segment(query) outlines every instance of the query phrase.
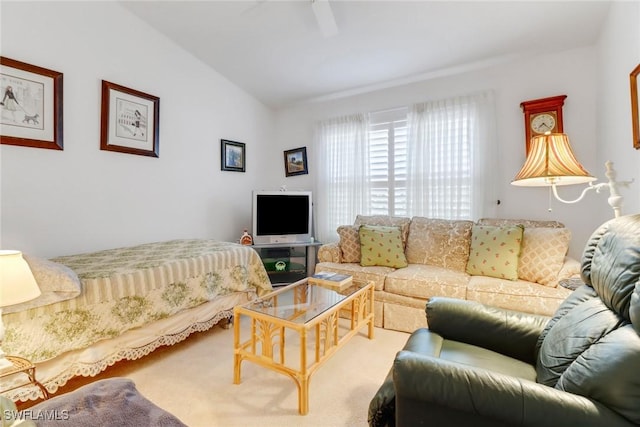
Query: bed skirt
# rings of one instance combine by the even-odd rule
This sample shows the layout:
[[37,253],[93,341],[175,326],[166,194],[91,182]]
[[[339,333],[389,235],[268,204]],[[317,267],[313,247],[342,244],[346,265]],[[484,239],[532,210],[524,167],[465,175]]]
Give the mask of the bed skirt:
[[[100,341],[87,348],[67,352],[52,359],[36,363],[36,379],[43,384],[49,393],[54,393],[72,378],[78,376],[93,377],[117,362],[123,360],[133,360],[141,358],[161,346],[172,345],[184,340],[192,333],[207,330],[222,320],[232,318],[232,309],[236,305],[245,303],[256,297],[254,292],[236,292],[215,299],[171,316],[128,331],[117,337]],[[43,396],[35,385],[28,385],[2,394],[15,401],[37,400]],[[15,375],[15,379],[3,379],[2,388],[10,388],[12,384],[18,384],[25,381],[24,375]]]

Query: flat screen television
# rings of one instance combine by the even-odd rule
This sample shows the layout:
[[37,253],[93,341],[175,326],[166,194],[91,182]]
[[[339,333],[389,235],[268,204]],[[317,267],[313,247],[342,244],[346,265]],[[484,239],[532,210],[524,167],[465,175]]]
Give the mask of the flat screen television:
[[252,216],[253,239],[255,244],[290,243],[309,242],[312,236],[312,193],[308,191],[261,191],[253,191]]

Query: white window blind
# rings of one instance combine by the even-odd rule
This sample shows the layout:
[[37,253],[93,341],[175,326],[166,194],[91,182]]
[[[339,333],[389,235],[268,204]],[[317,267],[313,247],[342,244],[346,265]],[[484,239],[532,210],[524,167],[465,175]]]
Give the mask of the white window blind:
[[496,154],[492,94],[490,92],[418,104],[408,107],[335,119],[317,124],[315,137],[319,159],[318,188],[316,234],[324,241],[336,240],[336,228],[340,225],[352,223],[357,214],[368,215],[419,216],[448,219],[472,219],[493,214],[495,196]]
[[407,111],[407,107],[370,114],[369,137],[369,160],[371,183],[371,196],[370,215],[383,215],[406,216],[407,212]]

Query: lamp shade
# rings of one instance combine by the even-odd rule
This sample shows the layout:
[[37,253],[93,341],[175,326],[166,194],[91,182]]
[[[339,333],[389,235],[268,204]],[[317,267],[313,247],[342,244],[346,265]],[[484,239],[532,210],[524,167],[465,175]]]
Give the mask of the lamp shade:
[[14,250],[0,250],[0,307],[18,304],[35,298],[39,296],[41,292],[31,271],[21,252]]
[[553,133],[538,136],[531,138],[530,150],[524,165],[511,184],[518,186],[538,186],[565,185],[587,183],[597,179],[590,175],[577,160],[572,151],[567,135],[559,133]]

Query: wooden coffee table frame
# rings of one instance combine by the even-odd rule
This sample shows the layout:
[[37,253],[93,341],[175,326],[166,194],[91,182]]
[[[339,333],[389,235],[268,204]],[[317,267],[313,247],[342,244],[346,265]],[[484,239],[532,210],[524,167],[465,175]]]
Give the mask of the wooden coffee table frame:
[[[241,364],[244,359],[264,367],[289,376],[294,380],[298,388],[299,414],[306,415],[309,409],[309,383],[311,375],[334,353],[341,347],[364,326],[368,324],[368,338],[374,339],[374,290],[372,282],[363,287],[309,321],[302,323],[292,321],[305,311],[300,310],[288,319],[280,318],[249,309],[244,306],[235,306],[234,311],[234,384],[241,383]],[[285,363],[285,329],[295,331],[299,337],[300,343],[299,365],[297,369]],[[294,290],[296,301],[301,301],[308,289],[305,279],[263,296],[262,300],[273,299],[276,305],[278,295],[284,292]],[[241,315],[250,318],[250,338],[241,342],[240,323]],[[308,336],[310,331],[315,332],[314,354],[309,358],[307,352]],[[340,317],[348,319],[344,322],[339,322]],[[340,336],[341,329],[348,331]],[[280,351],[274,352],[274,347]]]

